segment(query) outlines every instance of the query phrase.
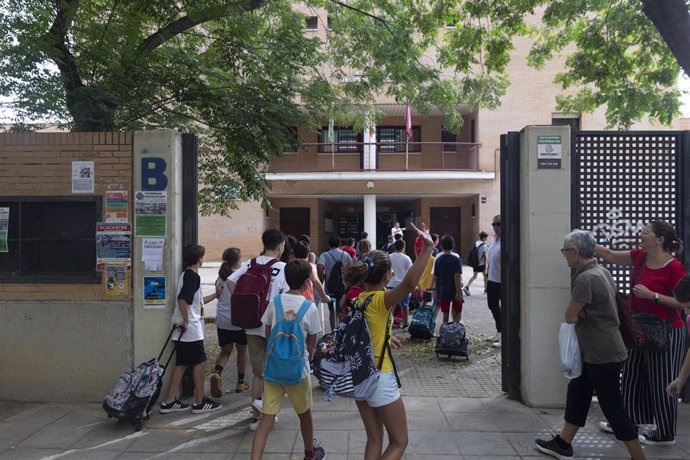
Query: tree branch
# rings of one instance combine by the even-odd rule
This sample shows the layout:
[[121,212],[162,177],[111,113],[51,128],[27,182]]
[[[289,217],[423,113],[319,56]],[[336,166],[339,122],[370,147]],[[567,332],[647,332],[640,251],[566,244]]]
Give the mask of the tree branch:
[[690,76],[690,32],[690,12],[685,0],[642,0],[644,13],[650,19],[665,41],[686,75]]
[[[222,17],[222,15],[230,10],[234,5],[225,2],[225,4],[207,8],[187,15],[167,24],[145,39],[141,48],[142,50],[141,55],[148,55],[166,42],[176,36],[192,28],[216,18]],[[270,0],[249,0],[244,6],[245,11],[253,11],[265,5]]]
[[49,30],[48,35],[56,54],[52,59],[56,64],[64,80],[68,90],[72,90],[84,86],[77,69],[75,57],[69,49],[66,43],[66,38],[67,32],[71,26],[75,15],[79,7],[79,0],[55,0],[56,14],[54,21]]

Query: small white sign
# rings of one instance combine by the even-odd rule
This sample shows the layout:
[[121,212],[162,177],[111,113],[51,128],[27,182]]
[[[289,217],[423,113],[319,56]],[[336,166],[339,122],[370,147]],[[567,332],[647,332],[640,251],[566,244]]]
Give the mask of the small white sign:
[[94,161],[72,161],[72,193],[94,193]]

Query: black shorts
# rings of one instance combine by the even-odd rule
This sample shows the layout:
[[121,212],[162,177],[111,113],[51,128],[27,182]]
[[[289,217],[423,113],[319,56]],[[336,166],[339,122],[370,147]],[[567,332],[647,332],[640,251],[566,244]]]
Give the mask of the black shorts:
[[225,329],[217,328],[218,341],[221,348],[229,344],[247,345],[247,338],[245,330],[229,330]]
[[176,361],[176,365],[181,366],[193,366],[206,361],[207,359],[203,340],[188,342],[175,341]]
[[485,268],[485,265],[480,265],[482,266],[474,267],[473,268],[473,272],[476,273],[483,273]]

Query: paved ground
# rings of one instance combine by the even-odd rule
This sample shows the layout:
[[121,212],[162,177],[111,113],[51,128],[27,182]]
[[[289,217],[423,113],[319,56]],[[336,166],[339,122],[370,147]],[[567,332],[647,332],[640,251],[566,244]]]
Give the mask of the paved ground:
[[[562,425],[562,409],[533,409],[505,398],[500,391],[500,354],[482,339],[494,333],[492,320],[480,285],[472,285],[472,296],[468,298],[464,318],[472,344],[471,359],[466,362],[437,360],[424,343],[405,341],[405,348],[395,353],[402,375],[404,400],[407,410],[410,440],[405,459],[495,459],[548,458],[533,450],[534,436],[547,436]],[[248,459],[252,436],[248,428],[249,396],[234,394],[225,395],[223,410],[210,414],[154,414],[143,430],[135,433],[130,426],[119,426],[114,420],[106,418],[99,403],[81,404],[27,404],[0,401],[0,459]],[[362,458],[365,435],[353,401],[340,398],[328,403],[319,389],[315,388],[313,409],[317,439],[325,446],[330,460]],[[578,458],[627,458],[625,448],[611,436],[600,432],[595,426],[601,415],[597,405],[593,404],[588,424],[575,439],[575,452]],[[270,436],[264,459],[301,459],[302,445],[297,419],[287,404]],[[645,448],[649,459],[690,459],[690,405],[682,404],[680,411],[677,446]],[[208,324],[207,331],[209,355],[216,349],[213,324]],[[234,369],[228,368],[226,382],[228,388],[234,385]],[[397,332],[401,338],[408,334]]]

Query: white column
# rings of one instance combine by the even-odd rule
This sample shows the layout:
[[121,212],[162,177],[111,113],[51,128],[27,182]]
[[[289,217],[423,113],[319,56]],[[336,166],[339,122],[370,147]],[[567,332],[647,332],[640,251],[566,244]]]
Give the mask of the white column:
[[376,222],[376,194],[368,194],[363,196],[364,202],[364,231],[368,233],[368,239],[372,244],[372,249],[376,249],[376,237],[377,233]]
[[363,170],[373,170],[377,169],[376,154],[376,125],[367,118],[367,122],[364,128],[363,135],[363,142],[365,143],[363,151]]

